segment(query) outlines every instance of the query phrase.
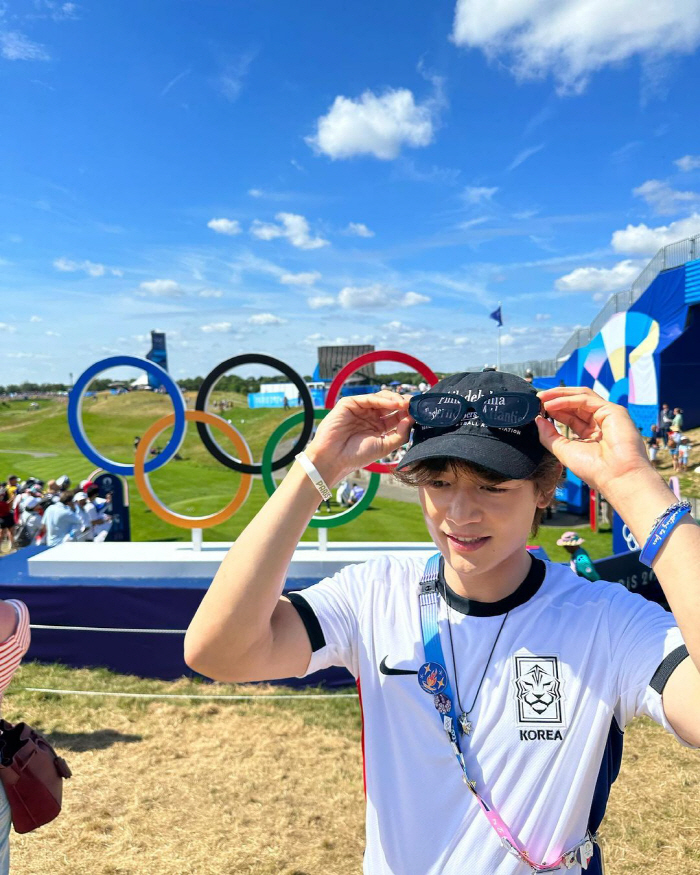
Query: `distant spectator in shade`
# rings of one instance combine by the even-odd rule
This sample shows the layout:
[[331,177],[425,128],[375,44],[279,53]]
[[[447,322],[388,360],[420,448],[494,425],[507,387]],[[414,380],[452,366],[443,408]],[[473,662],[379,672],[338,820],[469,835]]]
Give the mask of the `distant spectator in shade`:
[[82,528],[81,518],[75,513],[73,506],[74,493],[68,489],[61,493],[59,502],[51,505],[44,514],[43,521],[46,534],[46,545],[55,546],[67,540],[74,540]]
[[658,426],[652,423],[651,430],[651,434],[647,441],[649,459],[653,467],[657,467],[657,457],[660,440],[658,434]]
[[673,417],[668,404],[663,403],[660,408],[657,420],[658,431],[659,437],[667,447],[668,441],[668,431],[672,424]]
[[672,429],[669,432],[667,445],[671,458],[674,472],[678,472],[679,469],[678,464],[680,438],[681,436]]
[[526,382],[531,383],[533,382],[534,377],[533,372],[529,369],[528,368],[525,372],[524,378]]
[[674,415],[672,421],[672,427],[678,434],[682,433],[683,429],[683,412],[681,408],[677,407],[673,409]]
[[681,440],[679,448],[679,455],[678,460],[680,473],[688,470],[689,455],[691,447],[691,442],[689,438],[684,436]]

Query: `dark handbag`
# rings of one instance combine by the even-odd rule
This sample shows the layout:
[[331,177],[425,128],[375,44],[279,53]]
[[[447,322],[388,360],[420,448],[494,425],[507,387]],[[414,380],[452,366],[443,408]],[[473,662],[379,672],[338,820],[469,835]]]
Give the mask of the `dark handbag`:
[[61,810],[63,779],[71,777],[71,771],[64,759],[58,756],[52,746],[37,732],[25,723],[12,724],[0,718],[0,776],[10,807],[13,826],[17,833],[27,833],[55,819]]

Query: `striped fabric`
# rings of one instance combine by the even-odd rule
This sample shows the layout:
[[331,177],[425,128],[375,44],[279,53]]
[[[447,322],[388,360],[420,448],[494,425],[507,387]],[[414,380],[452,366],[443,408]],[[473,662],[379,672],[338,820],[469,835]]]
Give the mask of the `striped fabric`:
[[14,633],[6,640],[0,644],[0,698],[9,685],[13,675],[20,663],[30,644],[29,613],[27,606],[20,600],[10,599],[6,602],[14,607],[17,617],[17,623]]

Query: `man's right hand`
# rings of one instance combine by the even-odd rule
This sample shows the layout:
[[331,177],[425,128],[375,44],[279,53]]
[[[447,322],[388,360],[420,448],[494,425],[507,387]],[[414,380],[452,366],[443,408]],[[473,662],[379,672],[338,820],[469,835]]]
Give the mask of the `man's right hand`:
[[350,472],[363,467],[387,455],[407,442],[414,421],[408,412],[410,396],[403,396],[388,390],[383,390],[378,393],[348,397],[341,399],[319,425],[314,438],[304,451],[329,485],[334,485]]

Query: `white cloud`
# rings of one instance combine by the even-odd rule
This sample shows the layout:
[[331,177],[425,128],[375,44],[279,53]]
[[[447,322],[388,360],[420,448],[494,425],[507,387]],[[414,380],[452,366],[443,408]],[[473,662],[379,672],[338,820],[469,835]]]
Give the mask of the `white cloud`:
[[658,215],[672,215],[685,207],[700,202],[700,195],[694,192],[674,190],[666,181],[656,180],[649,180],[633,190],[633,194],[638,197],[642,197],[654,210]]
[[213,218],[207,224],[208,227],[217,233],[230,236],[234,236],[241,233],[241,227],[238,221],[225,218]]
[[550,319],[552,314],[548,313],[537,313],[535,316],[536,321],[545,321]]
[[17,329],[15,326],[2,322],[0,322],[0,332],[15,333]]
[[198,296],[202,298],[221,298],[223,295],[223,291],[216,289],[203,289],[198,292]]
[[255,314],[249,317],[247,321],[249,324],[262,326],[263,325],[275,325],[287,323],[287,320],[270,313],[258,313],[260,314]]
[[232,328],[232,322],[219,322],[217,323],[212,323],[200,326],[200,331],[207,333],[229,333]]
[[50,56],[43,46],[30,40],[25,36],[18,32],[8,31],[0,33],[0,53],[6,60],[15,60],[46,61],[50,60]]
[[664,226],[653,228],[643,223],[637,226],[629,225],[624,229],[613,232],[611,241],[613,248],[616,252],[632,255],[643,256],[651,256],[664,246],[677,241],[700,234],[700,214],[694,213],[690,216]]
[[462,346],[474,341],[473,336],[459,336],[454,338],[453,342],[455,346]]
[[402,298],[400,302],[403,306],[413,306],[425,303],[429,303],[431,299],[430,297],[412,291],[405,294]]
[[235,102],[241,91],[250,66],[255,57],[255,53],[249,52],[232,61],[225,64],[216,81],[218,88],[225,98],[231,102]]
[[555,284],[556,288],[562,291],[581,292],[612,292],[624,289],[628,289],[641,272],[644,264],[627,258],[609,269],[592,267],[578,268],[568,274],[557,279]]
[[308,305],[313,309],[318,309],[335,306],[338,303],[335,297],[328,295],[318,295],[308,299]]
[[43,321],[41,317],[37,315],[33,315],[29,318],[30,323],[39,323]]
[[617,64],[638,55],[644,60],[656,61],[671,53],[692,53],[700,42],[700,18],[697,0],[677,0],[673,3],[654,0],[639,0],[634,4],[604,0],[551,0],[545,3],[534,0],[511,0],[494,4],[491,0],[457,0],[452,38],[457,45],[482,49],[489,58],[505,62],[519,78],[540,78],[550,74],[556,79],[560,91],[580,92],[584,89],[591,74],[608,65]]
[[182,296],[184,292],[180,285],[175,280],[157,279],[157,280],[142,282],[139,287],[143,293],[157,297],[177,297]]
[[515,337],[511,334],[507,333],[500,336],[500,342],[501,346],[511,346],[515,341]]
[[688,172],[696,169],[700,169],[700,155],[687,155],[673,162],[682,172]]
[[295,247],[308,250],[315,249],[328,245],[329,241],[319,236],[315,237],[310,237],[308,221],[302,215],[280,212],[275,217],[280,224],[266,223],[256,219],[251,226],[251,233],[259,239],[268,241],[280,237],[286,238]]
[[375,236],[375,233],[371,230],[363,223],[350,222],[347,227],[345,233],[352,236],[356,236],[366,238],[370,238]]
[[333,159],[342,159],[360,155],[372,155],[381,160],[395,159],[400,153],[402,145],[414,148],[427,146],[432,142],[434,134],[434,119],[440,102],[433,98],[417,104],[410,89],[397,89],[389,89],[379,96],[368,90],[355,100],[337,95],[328,113],[317,120],[317,131],[314,136],[306,138],[306,142],[318,153],[323,153]]
[[256,188],[252,188],[248,190],[248,194],[252,197],[257,198],[263,197],[264,193],[261,189]]
[[518,167],[531,157],[536,154],[544,148],[545,144],[543,143],[537,146],[524,149],[516,155],[516,156],[506,169],[509,172],[517,168]]
[[321,274],[315,270],[310,272],[290,273],[283,273],[279,278],[280,283],[287,285],[308,286],[312,285],[321,278]]
[[498,187],[468,186],[463,191],[462,196],[466,203],[472,205],[476,205],[491,201],[493,197],[498,191]]
[[74,272],[81,271],[93,277],[97,277],[104,276],[108,271],[114,275],[122,276],[122,272],[115,269],[107,269],[104,264],[94,263],[88,260],[78,262],[62,257],[54,260],[53,265],[56,269],[62,272]]
[[338,302],[343,309],[368,308],[380,308],[398,306],[412,306],[430,301],[430,297],[413,292],[402,293],[392,287],[379,283],[361,287],[349,286],[342,289],[338,296]]
[[59,337],[63,336],[59,333],[51,330],[47,330],[45,333],[46,336]]

